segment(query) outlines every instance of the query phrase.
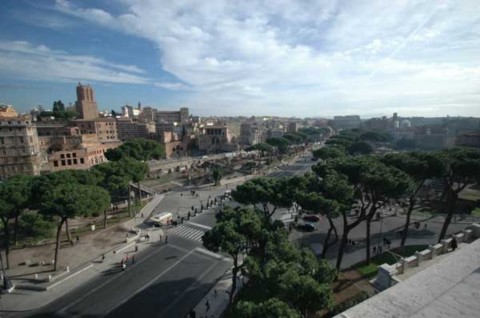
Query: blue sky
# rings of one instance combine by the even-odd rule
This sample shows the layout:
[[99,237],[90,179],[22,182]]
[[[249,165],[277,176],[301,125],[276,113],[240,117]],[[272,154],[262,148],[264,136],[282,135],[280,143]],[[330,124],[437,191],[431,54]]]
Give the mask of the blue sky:
[[416,0],[359,0],[353,1],[317,0],[225,1],[217,0],[200,1],[138,0],[99,1],[51,0],[1,0],[0,5],[0,102],[13,105],[22,112],[41,104],[48,109],[59,98],[67,104],[75,101],[75,84],[79,82],[93,84],[100,109],[118,109],[126,103],[147,105],[163,109],[175,109],[187,105],[195,115],[235,115],[324,116],[358,114],[364,117],[390,115],[396,111],[402,116],[480,116],[480,0]]

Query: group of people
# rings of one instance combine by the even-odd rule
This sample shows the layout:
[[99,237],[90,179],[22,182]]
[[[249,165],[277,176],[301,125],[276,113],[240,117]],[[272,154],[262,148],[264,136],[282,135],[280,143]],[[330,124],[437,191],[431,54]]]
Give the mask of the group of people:
[[130,262],[131,265],[133,265],[135,261],[135,258],[133,254],[131,258],[130,258],[128,254],[127,254],[125,258],[122,258],[121,262],[120,260],[120,264],[122,271],[126,269],[128,263]]

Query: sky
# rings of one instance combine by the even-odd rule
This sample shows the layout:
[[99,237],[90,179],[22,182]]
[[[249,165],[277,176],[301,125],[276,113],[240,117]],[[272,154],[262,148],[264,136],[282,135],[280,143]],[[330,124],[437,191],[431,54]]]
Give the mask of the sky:
[[67,105],[76,101],[75,88],[78,82],[93,85],[100,110],[118,110],[124,104],[150,106],[167,111],[189,106],[191,114],[202,116],[265,116],[328,117],[356,114],[364,118],[392,115],[395,111],[401,116],[480,116],[480,0],[354,0],[271,0],[267,1],[187,0],[113,0],[105,1],[83,0],[1,0],[0,5],[0,103],[10,104],[20,111],[27,111],[39,105],[51,109],[54,100],[61,100]]

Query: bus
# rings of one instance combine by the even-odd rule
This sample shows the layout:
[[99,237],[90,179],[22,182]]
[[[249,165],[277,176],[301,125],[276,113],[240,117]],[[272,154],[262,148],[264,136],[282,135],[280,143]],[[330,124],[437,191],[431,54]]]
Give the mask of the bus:
[[173,217],[172,213],[170,212],[161,212],[151,216],[150,221],[152,221],[154,225],[160,227],[164,225],[168,225],[171,224]]

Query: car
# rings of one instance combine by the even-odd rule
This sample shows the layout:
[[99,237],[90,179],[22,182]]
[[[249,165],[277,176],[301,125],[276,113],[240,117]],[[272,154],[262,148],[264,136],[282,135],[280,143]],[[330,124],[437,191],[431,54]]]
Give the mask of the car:
[[320,221],[320,217],[316,215],[307,215],[303,216],[303,218],[304,221],[312,222],[316,222]]
[[316,227],[314,225],[306,223],[302,224],[297,225],[297,229],[302,231],[311,232],[316,230]]

